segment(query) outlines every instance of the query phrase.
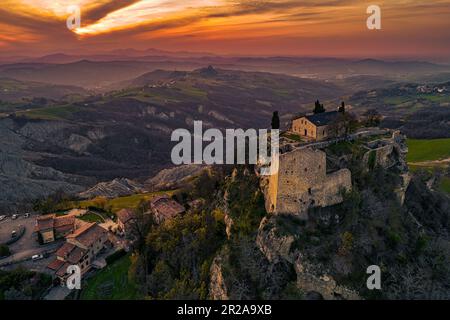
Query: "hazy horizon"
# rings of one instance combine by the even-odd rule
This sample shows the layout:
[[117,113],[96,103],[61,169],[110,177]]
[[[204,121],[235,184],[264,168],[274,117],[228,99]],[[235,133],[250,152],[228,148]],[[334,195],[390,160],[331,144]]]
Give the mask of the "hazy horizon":
[[[99,59],[95,61],[114,61],[113,57],[131,58],[129,59],[155,56],[167,54],[168,55],[185,55],[186,58],[203,55],[220,58],[276,58],[310,59],[312,60],[329,59],[357,61],[370,60],[377,60],[389,62],[424,62],[442,64],[450,64],[450,56],[394,56],[386,55],[388,56],[345,55],[341,56],[319,55],[271,54],[241,54],[237,53],[221,54],[212,52],[198,51],[191,50],[187,51],[167,50],[159,48],[136,49],[134,48],[125,48],[123,49],[116,49],[99,52],[89,52],[53,51],[31,54],[15,55],[11,55],[6,52],[0,52],[0,59],[6,59],[7,62],[19,63],[23,61],[55,56],[80,57],[80,59],[86,59],[105,56],[111,56],[111,59]],[[153,50],[153,54],[149,53]]]

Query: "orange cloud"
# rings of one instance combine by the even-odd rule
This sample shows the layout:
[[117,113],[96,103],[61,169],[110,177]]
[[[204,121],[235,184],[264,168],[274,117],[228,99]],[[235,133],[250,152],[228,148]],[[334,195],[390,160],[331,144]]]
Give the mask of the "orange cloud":
[[[382,9],[383,30],[379,32],[368,32],[366,25],[368,1],[355,0],[126,0],[3,0],[0,10],[0,21],[5,27],[1,32],[0,40],[14,50],[32,49],[36,50],[49,49],[56,51],[66,48],[75,49],[88,46],[98,49],[112,49],[124,43],[131,47],[158,46],[163,49],[200,50],[220,51],[224,48],[241,52],[273,52],[277,54],[311,54],[308,42],[314,42],[317,51],[333,54],[341,52],[385,51],[406,52],[415,46],[431,52],[436,48],[446,51],[450,44],[450,0],[431,0],[424,2],[413,0],[377,0]],[[66,30],[65,21],[68,16],[67,7],[74,4],[80,6],[82,11],[81,27],[73,31]],[[42,38],[42,45],[26,46]],[[153,40],[149,45],[147,40]]]

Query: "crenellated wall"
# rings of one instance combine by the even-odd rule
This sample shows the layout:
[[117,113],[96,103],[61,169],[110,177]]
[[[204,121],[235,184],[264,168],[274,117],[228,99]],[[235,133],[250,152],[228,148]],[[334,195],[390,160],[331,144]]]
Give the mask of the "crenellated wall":
[[303,219],[308,219],[308,209],[314,207],[324,207],[333,205],[342,202],[342,191],[351,189],[351,172],[347,169],[340,170],[331,174],[326,174],[326,155],[323,151],[308,148],[296,150],[280,155],[280,165],[279,174],[268,177],[264,185],[264,189],[266,202],[266,211],[278,214],[293,214],[298,216]]

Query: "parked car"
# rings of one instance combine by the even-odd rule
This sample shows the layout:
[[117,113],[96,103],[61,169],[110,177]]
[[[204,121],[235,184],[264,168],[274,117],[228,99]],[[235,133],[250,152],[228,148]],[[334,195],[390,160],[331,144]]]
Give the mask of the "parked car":
[[27,218],[29,218],[31,214],[29,213],[25,213],[24,217]]
[[44,255],[40,254],[36,255],[33,255],[32,257],[32,261],[36,261],[40,260],[44,258]]
[[14,220],[18,218],[18,216],[19,215],[16,214],[12,215],[11,219],[12,218]]
[[17,237],[17,233],[14,229],[11,233],[11,238],[16,238]]
[[4,215],[0,216],[0,221],[3,221],[6,217],[7,216]]

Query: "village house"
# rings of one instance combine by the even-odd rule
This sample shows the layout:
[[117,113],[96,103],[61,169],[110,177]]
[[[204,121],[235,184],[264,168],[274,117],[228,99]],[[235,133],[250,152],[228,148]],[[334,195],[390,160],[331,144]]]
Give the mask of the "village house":
[[76,227],[75,217],[71,216],[61,216],[59,217],[54,214],[49,214],[37,218],[35,227],[34,231],[37,236],[39,243],[43,244],[47,244],[55,241],[55,240],[63,238],[74,231]]
[[48,265],[48,268],[54,271],[56,276],[62,281],[65,281],[70,274],[67,274],[67,270],[70,265],[76,265],[80,267],[82,274],[86,273],[95,264],[97,255],[106,247],[108,239],[108,231],[96,223],[87,223],[66,237],[66,242],[56,253],[56,259]]
[[319,141],[325,140],[336,135],[344,134],[345,128],[337,126],[337,121],[340,114],[338,111],[332,111],[330,112],[326,112],[315,114],[302,116],[297,118],[292,121],[292,126],[291,131],[296,134],[308,140]]
[[156,197],[150,201],[150,208],[153,213],[155,220],[155,222],[159,224],[165,222],[163,221],[169,220],[185,212],[185,208],[180,204],[166,195]]
[[117,220],[118,230],[125,235],[129,235],[132,229],[132,224],[135,218],[134,212],[130,209],[121,209],[123,210],[118,211],[116,215],[117,215]]

